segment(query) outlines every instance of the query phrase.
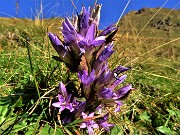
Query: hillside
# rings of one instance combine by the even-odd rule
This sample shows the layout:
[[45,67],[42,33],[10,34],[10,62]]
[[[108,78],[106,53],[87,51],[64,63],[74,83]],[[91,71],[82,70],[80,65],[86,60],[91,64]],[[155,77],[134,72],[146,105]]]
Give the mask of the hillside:
[[119,27],[119,31],[120,33],[124,33],[125,32],[130,34],[131,35],[136,36],[143,28],[143,30],[140,34],[140,36],[145,37],[149,37],[168,38],[176,38],[180,36],[180,10],[175,10],[154,8],[142,8],[141,10],[135,11],[130,12],[123,17],[120,21],[118,25]]
[[[133,37],[131,36],[136,37],[136,36],[150,38],[150,37],[154,38],[165,39],[169,38],[174,39],[179,37],[180,35],[180,10],[174,10],[166,9],[164,8],[159,10],[159,8],[142,8],[141,10],[135,11],[130,12],[122,17],[118,24],[119,28],[119,34],[123,34]],[[40,20],[36,20],[34,21],[30,19],[26,19],[6,18],[0,18],[0,39],[2,38],[1,37],[6,35],[9,32],[15,32],[15,26],[17,30],[18,29],[22,29],[24,25],[25,26],[42,26],[47,31],[51,31],[54,33],[59,33],[59,28],[62,22],[62,18],[57,18]]]
[[117,48],[122,51],[122,50],[126,50],[124,54],[131,54],[129,59],[133,59],[135,57],[143,57],[144,59],[148,59],[149,57],[162,58],[168,58],[175,60],[175,59],[179,61],[180,57],[180,47],[179,43],[180,33],[180,10],[172,10],[164,8],[163,9],[155,8],[142,8],[141,10],[135,11],[130,12],[122,17],[118,24],[119,28],[118,35],[117,37],[118,43],[120,42],[122,46]]

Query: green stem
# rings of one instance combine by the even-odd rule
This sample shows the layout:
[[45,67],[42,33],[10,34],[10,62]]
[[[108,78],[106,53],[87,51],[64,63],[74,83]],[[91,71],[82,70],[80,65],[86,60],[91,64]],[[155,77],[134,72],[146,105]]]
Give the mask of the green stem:
[[31,59],[31,55],[29,46],[29,42],[27,41],[26,40],[27,46],[28,56],[30,64],[31,72],[33,76],[36,88],[38,95],[38,96],[40,100],[40,104],[42,108],[43,112],[45,116],[46,117],[47,117],[45,112],[44,111],[43,106],[41,101],[44,101],[40,98],[40,94],[37,80],[35,74],[33,67],[32,60]]
[[31,72],[34,78],[34,83],[35,81],[36,89],[39,97],[40,99],[40,94],[38,86],[38,83],[35,76],[35,72],[34,71],[32,62],[31,57],[29,45],[28,41],[27,44],[28,56],[30,64]]
[[166,127],[168,125],[171,115],[172,114],[169,114],[168,119],[166,121],[164,126]]

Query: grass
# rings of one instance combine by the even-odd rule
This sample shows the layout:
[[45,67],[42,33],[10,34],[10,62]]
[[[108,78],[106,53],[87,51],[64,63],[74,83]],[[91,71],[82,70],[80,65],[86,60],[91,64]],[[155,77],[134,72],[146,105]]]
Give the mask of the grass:
[[[131,17],[136,13],[130,13],[120,21],[119,32],[116,38],[115,46],[116,52],[109,61],[112,68],[120,64],[134,67],[128,73],[128,78],[125,83],[132,83],[135,89],[130,96],[124,103],[124,105],[121,109],[121,113],[112,115],[111,120],[117,125],[112,130],[110,134],[144,134],[180,134],[180,119],[179,102],[180,76],[179,33],[178,28],[173,27],[171,35],[167,35],[167,31],[150,27],[151,23],[157,24],[156,22],[163,19],[156,16],[153,20],[139,36],[138,33],[152,15],[157,12],[157,9],[147,9],[141,14],[136,14],[138,17],[148,12],[146,18],[140,21],[133,16],[133,22]],[[57,33],[59,25],[62,20],[57,18],[45,20],[41,23],[34,22],[27,19],[14,19],[0,18],[0,31],[0,58],[0,93],[0,133],[3,134],[63,134],[63,132],[70,134],[69,127],[62,128],[55,124],[55,126],[49,126],[53,121],[49,107],[52,101],[51,97],[56,95],[55,89],[60,81],[66,82],[72,75],[67,72],[65,65],[52,59],[52,55],[57,55],[52,47],[47,36],[47,32],[50,31]],[[166,15],[169,14],[173,24],[178,23],[175,19],[178,11],[170,11],[166,9],[158,13]],[[124,24],[128,29],[123,31]],[[167,26],[160,26],[163,28]],[[151,36],[148,35],[152,32]]]

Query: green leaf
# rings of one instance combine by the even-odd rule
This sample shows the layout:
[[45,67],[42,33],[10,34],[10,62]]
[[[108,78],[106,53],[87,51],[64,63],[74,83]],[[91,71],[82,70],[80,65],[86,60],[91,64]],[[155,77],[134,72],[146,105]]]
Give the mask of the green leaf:
[[166,127],[166,126],[161,126],[156,128],[158,131],[167,135],[174,135],[174,132],[170,130],[171,129]]
[[109,135],[123,135],[123,130],[122,132],[121,128],[117,125],[115,126],[114,127],[111,131],[111,134]]
[[33,132],[36,125],[36,123],[34,123],[28,126],[28,131],[24,134],[27,135],[32,135]]
[[61,129],[59,128],[54,129],[46,123],[42,130],[40,131],[40,135],[64,135]]
[[0,124],[5,120],[6,116],[10,113],[9,108],[10,103],[11,105],[11,100],[10,96],[6,96],[8,97],[1,97],[0,100]]
[[[8,133],[12,131],[14,124],[15,121],[17,117],[16,113],[15,116],[13,112],[13,111],[15,107],[21,107],[23,106],[22,101],[22,97],[18,97],[20,98],[15,102],[15,104],[11,106],[12,105],[10,105],[12,101],[11,102],[11,98],[12,97],[8,96],[0,100],[0,123],[1,121],[0,126],[2,131],[3,129],[4,133],[6,132]],[[16,127],[18,128],[21,126],[17,127],[19,126]]]
[[167,110],[171,116],[177,115],[176,114],[174,110],[173,110],[167,109]]
[[33,132],[32,135],[35,135],[38,129],[39,125],[39,123],[43,115],[43,110],[38,118],[38,121],[37,119],[36,124]]
[[176,114],[177,120],[180,121],[180,110],[174,110],[174,111]]
[[150,115],[149,117],[147,111],[144,111],[142,115],[141,114],[140,119],[147,122],[151,122],[150,117]]
[[29,124],[27,127],[27,123],[26,120],[24,120],[20,122],[16,124],[15,124],[12,130],[12,132],[17,133],[19,131],[24,129],[25,128],[29,127]]
[[21,107],[25,104],[22,103],[22,97],[20,96],[18,100],[16,102],[13,107],[15,108],[16,107]]

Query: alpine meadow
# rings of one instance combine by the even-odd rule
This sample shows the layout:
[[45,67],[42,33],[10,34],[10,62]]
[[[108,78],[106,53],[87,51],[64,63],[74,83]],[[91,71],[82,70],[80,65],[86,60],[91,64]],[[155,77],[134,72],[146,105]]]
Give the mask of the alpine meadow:
[[102,5],[96,1],[94,5],[89,5],[89,7],[82,6],[82,11],[78,11],[74,15],[63,18],[54,17],[46,19],[40,19],[37,15],[35,20],[22,18],[0,18],[0,124],[0,135],[7,135],[75,135],[73,134],[82,135],[129,135],[176,135],[180,134],[180,112],[179,108],[180,102],[180,18],[180,10],[164,8],[142,8],[137,11],[132,11],[124,15],[116,24],[112,24],[101,30],[97,29],[100,21]]

